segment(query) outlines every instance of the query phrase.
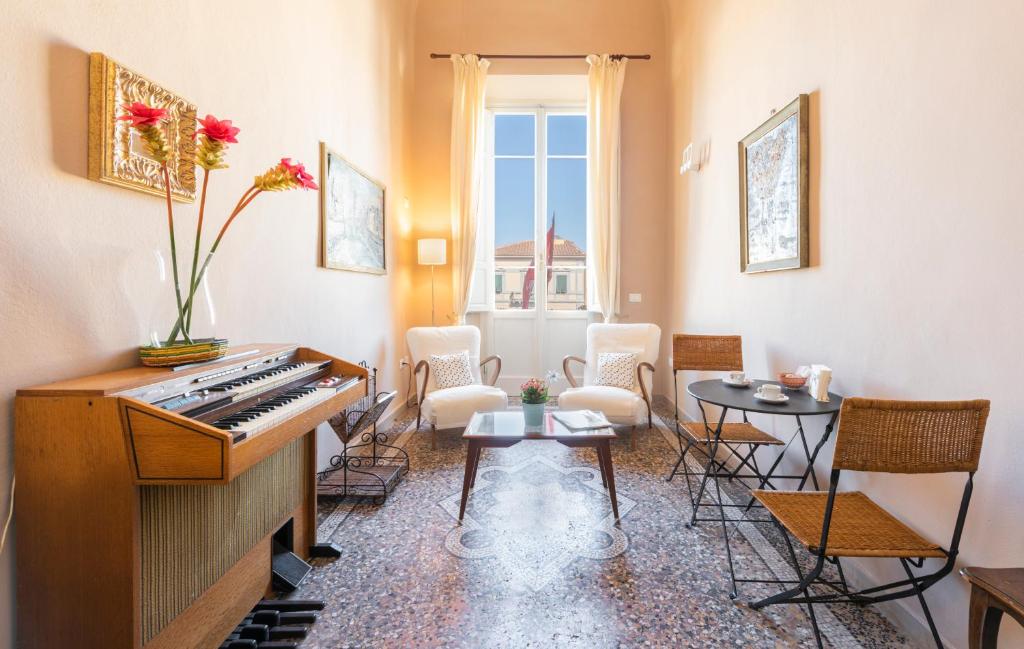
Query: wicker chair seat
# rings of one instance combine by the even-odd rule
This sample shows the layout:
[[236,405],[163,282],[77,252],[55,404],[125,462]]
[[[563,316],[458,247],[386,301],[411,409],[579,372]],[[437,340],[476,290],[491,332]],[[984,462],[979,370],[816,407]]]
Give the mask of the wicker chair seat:
[[[742,423],[723,423],[720,438],[721,442],[740,444],[771,445],[784,445],[782,441],[771,435],[758,429],[750,423],[744,422]],[[706,443],[708,438],[704,423],[700,422],[686,422],[679,425],[695,442]]]
[[[826,555],[833,556],[904,558],[928,557],[945,558],[946,554],[939,547],[920,536],[861,492],[836,493],[830,527]],[[800,542],[816,553],[820,541],[828,493],[754,490],[752,495]]]

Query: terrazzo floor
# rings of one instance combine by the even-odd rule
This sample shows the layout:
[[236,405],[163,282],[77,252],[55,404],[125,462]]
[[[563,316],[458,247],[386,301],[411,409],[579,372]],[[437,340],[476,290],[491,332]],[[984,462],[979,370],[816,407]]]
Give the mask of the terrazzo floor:
[[[526,441],[507,449],[486,449],[463,526],[456,523],[465,458],[461,431],[439,431],[437,450],[431,450],[429,431],[412,432],[414,413],[407,413],[394,424],[390,435],[410,453],[412,470],[382,506],[365,499],[321,499],[319,540],[335,542],[344,552],[338,561],[315,560],[313,572],[291,597],[325,599],[326,608],[300,649],[460,647],[472,648],[739,647],[814,647],[814,642],[804,609],[786,604],[756,611],[743,604],[773,591],[746,584],[735,603],[728,597],[729,581],[721,525],[706,523],[687,529],[690,508],[682,478],[667,483],[664,478],[675,459],[675,438],[659,420],[656,430],[639,430],[636,450],[629,450],[628,428],[612,446],[621,522],[613,526],[607,494],[601,487],[595,452],[589,449],[570,449],[550,441]],[[845,606],[815,607],[827,646],[870,649],[909,646],[888,621],[872,609]],[[768,525],[740,524],[730,536],[738,573],[755,578],[794,577],[780,535]],[[672,406],[660,399],[655,408],[667,420]],[[739,501],[745,492],[729,486],[724,497]]]

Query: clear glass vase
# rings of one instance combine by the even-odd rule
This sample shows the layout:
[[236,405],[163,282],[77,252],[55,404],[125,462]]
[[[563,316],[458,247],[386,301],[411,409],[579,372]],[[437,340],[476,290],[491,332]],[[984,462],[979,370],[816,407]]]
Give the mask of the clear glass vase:
[[[191,317],[186,317],[184,332],[179,331],[174,340],[168,340],[179,318],[170,252],[157,249],[129,254],[123,275],[126,295],[135,310],[143,362],[152,365],[174,365],[178,354],[183,362],[195,362],[223,356],[227,341],[216,337],[217,320],[211,284],[212,264],[207,267],[192,300]],[[179,252],[179,285],[183,304],[187,302],[192,258],[182,259]]]

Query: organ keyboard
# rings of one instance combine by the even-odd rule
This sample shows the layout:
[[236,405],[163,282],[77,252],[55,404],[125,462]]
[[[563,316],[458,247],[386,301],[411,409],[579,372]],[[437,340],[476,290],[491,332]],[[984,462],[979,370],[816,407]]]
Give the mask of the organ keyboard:
[[277,544],[306,557],[316,540],[316,425],[368,394],[366,369],[310,349],[291,345],[251,345],[231,349],[222,361],[176,369],[138,368],[19,390],[16,402],[15,464],[18,477],[17,511],[19,648],[38,649],[61,646],[153,649],[219,646],[255,603],[270,592],[272,550]]

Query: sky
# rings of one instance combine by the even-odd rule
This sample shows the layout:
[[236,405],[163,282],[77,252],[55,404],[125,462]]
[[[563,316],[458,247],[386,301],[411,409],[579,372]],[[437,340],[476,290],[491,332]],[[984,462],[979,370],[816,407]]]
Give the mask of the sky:
[[[495,246],[534,238],[534,211],[535,119],[533,115],[495,115]],[[550,156],[567,155],[586,155],[586,118],[582,115],[549,115],[547,134],[548,165],[547,174],[547,209],[545,231],[550,224],[552,212],[556,214],[556,233],[559,237],[573,241],[582,249],[586,249],[586,158],[559,158]],[[528,157],[506,157],[502,156],[532,156]]]

